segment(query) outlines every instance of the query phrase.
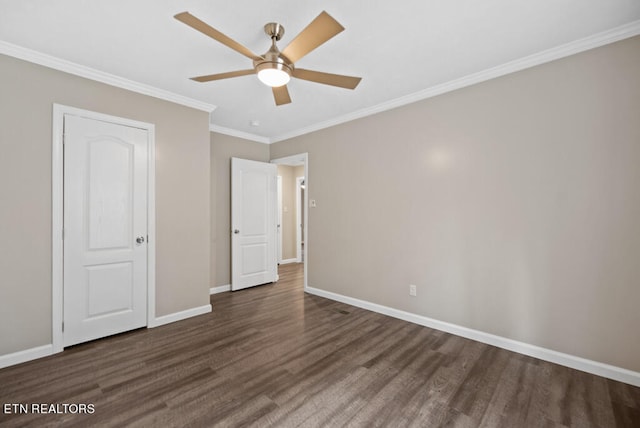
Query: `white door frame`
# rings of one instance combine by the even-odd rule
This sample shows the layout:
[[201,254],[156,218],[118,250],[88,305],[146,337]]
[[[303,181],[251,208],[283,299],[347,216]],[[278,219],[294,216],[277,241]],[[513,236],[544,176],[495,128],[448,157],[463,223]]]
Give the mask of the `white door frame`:
[[304,211],[304,228],[303,230],[305,247],[307,252],[304,259],[304,290],[308,290],[308,268],[309,262],[308,251],[309,247],[308,228],[309,220],[308,222],[309,204],[308,202],[309,198],[309,170],[308,153],[302,153],[294,155],[281,158],[273,159],[269,162],[284,165],[295,163],[302,161],[304,165],[305,188],[304,197],[304,203],[306,208]]
[[148,134],[148,196],[147,219],[148,235],[147,246],[147,326],[151,327],[155,325],[155,228],[155,126],[151,124],[53,103],[52,138],[52,345],[54,353],[63,351],[63,332],[62,328],[63,316],[63,259],[64,251],[63,247],[64,167],[63,147],[64,141],[64,115],[73,115],[95,120],[99,120],[121,125],[134,127],[146,130]]
[[301,218],[301,201],[302,183],[305,179],[305,177],[296,177],[296,258],[298,263],[302,262],[302,243],[303,241],[302,236],[302,232],[300,227],[301,223],[304,224]]
[[280,264],[282,263],[283,254],[282,249],[282,196],[282,176],[278,175],[277,178],[277,198],[278,212],[277,240],[278,244],[277,257],[277,263]]

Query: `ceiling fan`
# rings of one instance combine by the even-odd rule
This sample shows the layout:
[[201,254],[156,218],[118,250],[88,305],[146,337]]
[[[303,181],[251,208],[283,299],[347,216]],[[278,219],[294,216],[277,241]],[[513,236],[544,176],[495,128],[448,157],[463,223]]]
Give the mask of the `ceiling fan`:
[[298,68],[293,65],[303,57],[342,31],[344,27],[328,14],[323,11],[305,28],[299,33],[282,52],[277,48],[276,42],[280,40],[284,33],[284,27],[277,23],[267,23],[264,27],[264,31],[271,39],[271,46],[267,52],[262,55],[257,55],[247,48],[202,21],[188,12],[183,12],[173,16],[178,20],[249,58],[253,60],[253,68],[228,72],[194,77],[190,79],[200,82],[205,82],[253,74],[257,74],[261,81],[272,88],[276,106],[290,103],[291,99],[286,85],[292,77],[305,80],[354,90],[362,78],[334,74]]

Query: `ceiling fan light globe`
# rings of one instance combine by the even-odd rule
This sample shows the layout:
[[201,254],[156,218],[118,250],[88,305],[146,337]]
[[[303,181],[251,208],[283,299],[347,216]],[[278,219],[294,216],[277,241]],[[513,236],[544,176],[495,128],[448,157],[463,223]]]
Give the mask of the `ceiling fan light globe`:
[[279,87],[287,84],[290,80],[290,75],[285,71],[281,69],[275,68],[265,68],[258,71],[258,77],[261,82],[268,86],[273,87]]

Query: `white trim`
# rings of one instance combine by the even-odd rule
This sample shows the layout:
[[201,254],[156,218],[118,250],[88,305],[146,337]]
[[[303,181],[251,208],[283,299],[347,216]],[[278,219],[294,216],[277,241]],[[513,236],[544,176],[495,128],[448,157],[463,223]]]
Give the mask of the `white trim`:
[[367,108],[282,134],[270,138],[271,143],[278,142],[348,122],[439,95],[529,68],[622,40],[639,35],[640,31],[640,19],[627,24],[587,37],[580,39],[488,69],[457,79],[450,81],[398,98]]
[[[64,349],[56,350],[54,344],[49,344],[4,355],[0,355],[0,369],[37,359],[49,356],[62,351]],[[150,328],[156,327],[170,323],[186,319],[192,317],[212,312],[212,307],[210,304],[199,307],[155,318],[148,326]],[[224,287],[216,287],[216,289]]]
[[147,225],[147,326],[155,321],[155,257],[156,253],[155,206],[155,125],[143,122],[90,111],[54,103],[52,111],[52,235],[52,347],[54,353],[63,351],[63,334],[62,330],[63,312],[63,257],[64,253],[62,235],[63,223],[63,173],[64,169],[63,148],[64,115],[74,115],[96,120],[101,120],[121,125],[139,128],[147,131],[149,156],[148,163],[148,190]]
[[[580,39],[482,71],[428,88],[418,92],[306,127],[295,130],[273,137],[267,137],[213,124],[210,125],[210,131],[267,144],[289,139],[412,103],[518,71],[632,37],[640,35],[640,19],[618,27]],[[184,105],[211,113],[217,106],[196,100],[84,66],[0,40],[0,53],[114,86]]]
[[63,256],[64,252],[62,234],[64,222],[63,217],[63,209],[64,205],[63,198],[64,167],[63,148],[63,124],[64,110],[61,105],[53,104],[52,115],[52,211],[52,324],[52,353],[63,352],[63,335],[61,326],[63,321]]
[[156,305],[156,198],[156,183],[155,179],[156,175],[156,160],[155,137],[155,126],[151,124],[151,127],[147,129],[149,141],[148,178],[148,184],[147,188],[148,194],[147,219],[147,318],[147,326],[155,319]]
[[308,157],[308,153],[302,153],[275,159],[270,160],[270,163],[273,163],[281,165],[296,166],[300,166],[304,165]]
[[231,285],[229,284],[225,284],[227,285],[224,285],[213,287],[210,288],[210,295],[222,293],[224,292],[231,291]]
[[267,137],[242,131],[216,125],[210,124],[209,128],[210,132],[215,132],[221,134],[227,135],[252,141],[267,144],[273,143],[271,139]]
[[306,178],[302,177],[296,177],[296,262],[303,262],[302,255],[302,241],[303,243],[302,235],[303,233],[300,228],[300,224],[304,223],[301,218],[301,202],[302,182]]
[[0,356],[0,369],[14,365],[26,362],[54,354],[53,345],[49,344],[12,353]]
[[65,60],[33,50],[10,43],[4,41],[0,41],[0,53],[33,63],[110,85],[175,103],[196,109],[208,112],[215,110],[217,106],[197,100],[178,94],[141,83]]
[[196,316],[201,315],[212,312],[212,308],[211,304],[198,307],[162,316],[154,319],[148,326],[150,328],[158,327],[167,324],[179,321]]
[[522,354],[575,369],[636,386],[640,386],[640,373],[576,356],[548,349],[454,324],[415,314],[362,300],[327,291],[311,287],[307,287],[305,291],[311,294],[337,301],[406,321],[477,341]]
[[285,259],[280,262],[280,264],[284,264],[297,263],[298,261],[298,259],[296,258],[291,258],[289,259]]

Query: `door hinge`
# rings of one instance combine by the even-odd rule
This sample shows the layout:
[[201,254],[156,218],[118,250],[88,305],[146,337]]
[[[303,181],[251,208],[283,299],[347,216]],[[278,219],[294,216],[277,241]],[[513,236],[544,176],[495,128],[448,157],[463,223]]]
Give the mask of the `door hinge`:
[[62,322],[62,332],[64,332],[64,326],[65,326],[64,322]]

